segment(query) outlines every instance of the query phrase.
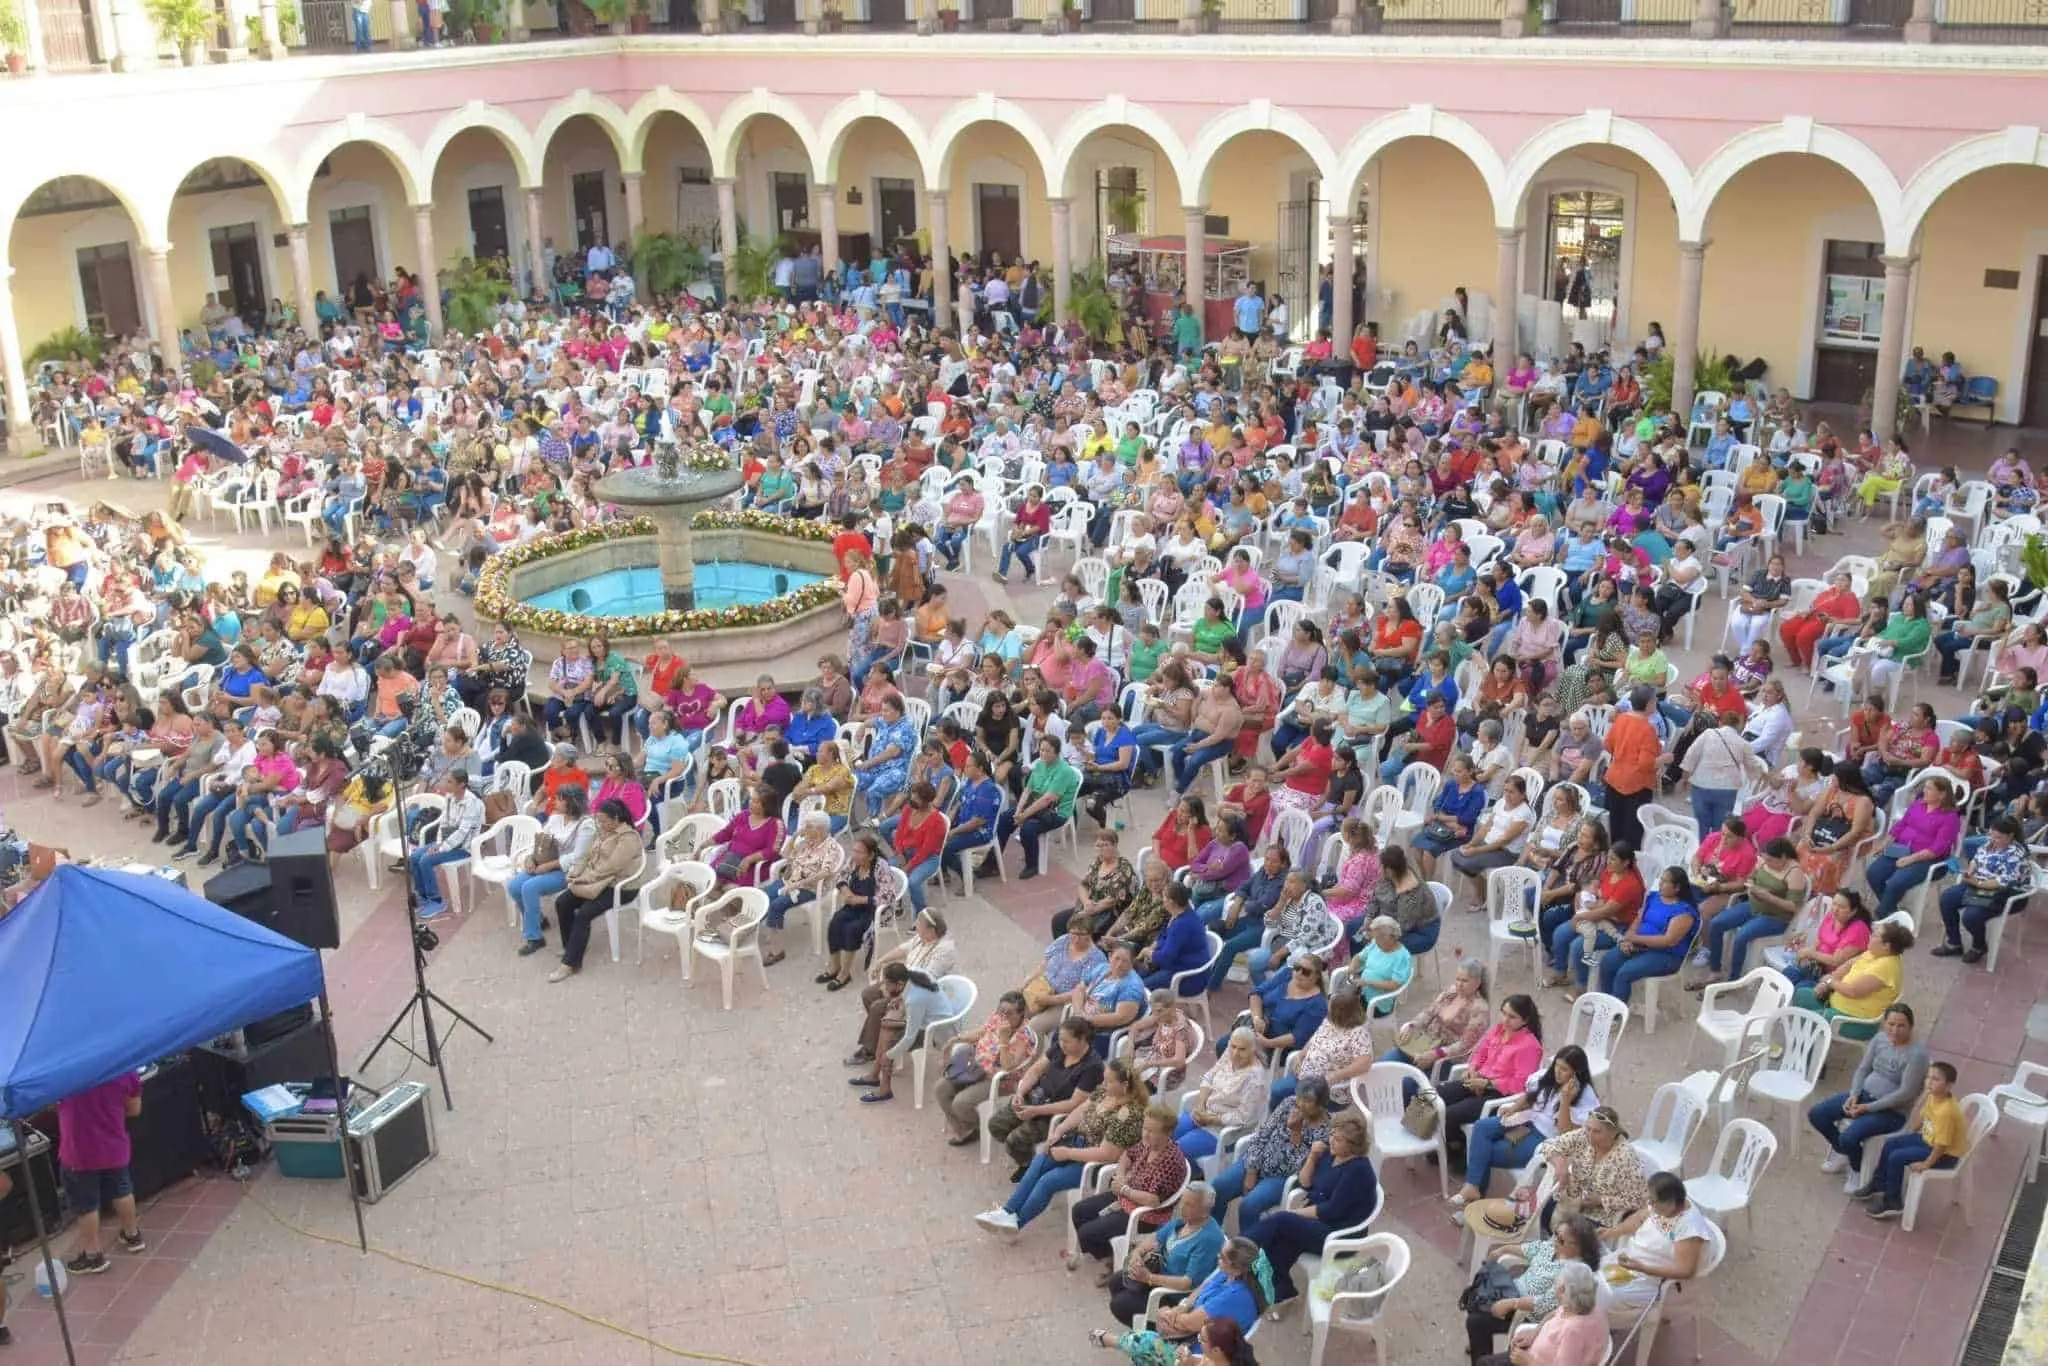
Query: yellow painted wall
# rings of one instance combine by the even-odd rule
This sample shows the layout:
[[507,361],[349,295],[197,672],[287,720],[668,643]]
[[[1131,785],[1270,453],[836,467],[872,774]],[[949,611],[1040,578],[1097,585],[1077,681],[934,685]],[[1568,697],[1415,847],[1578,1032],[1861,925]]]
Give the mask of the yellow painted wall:
[[123,210],[116,207],[80,213],[18,218],[8,244],[8,261],[15,267],[11,282],[17,329],[24,351],[32,351],[42,340],[63,329],[81,326],[77,311],[78,276],[75,253],[79,248],[127,241],[139,299],[147,316],[147,261],[134,226]]
[[[998,125],[984,122],[967,128],[955,145],[948,219],[949,244],[955,255],[980,249],[976,234],[976,193],[973,186],[978,182],[1023,183],[1021,220],[1024,254],[1045,264],[1051,261],[1051,227],[1044,174],[1035,155],[1019,135]],[[999,180],[994,162],[1008,163]],[[1170,185],[1161,188],[1178,194],[1178,187]]]
[[[2048,174],[2031,168],[2001,167],[1973,175],[1950,189],[1932,208],[1922,229],[1910,342],[1937,358],[1943,350],[1954,351],[1968,374],[1996,376],[2003,398],[2025,382],[2025,357],[2018,340],[2031,320],[2034,301],[2025,284],[2032,258],[2048,252],[2048,239],[2027,240],[2048,230]],[[2020,271],[2023,285],[2018,289],[1992,289],[1984,285],[1985,270]]]
[[[1209,190],[1210,214],[1228,217],[1230,237],[1250,242],[1250,278],[1263,282],[1267,294],[1284,293],[1279,275],[1280,204],[1293,198],[1293,172],[1313,173],[1313,163],[1290,138],[1269,132],[1252,132],[1234,139],[1223,147],[1212,164]],[[1319,224],[1311,230],[1310,241],[1319,245],[1327,230]]]
[[403,182],[383,152],[359,142],[339,148],[329,159],[330,174],[315,180],[311,195],[308,222],[308,246],[315,289],[333,293],[337,290],[329,224],[331,211],[360,204],[370,206],[379,250],[379,272],[388,279],[397,265],[412,267],[417,256],[411,217]]
[[512,159],[494,133],[481,129],[470,129],[458,134],[444,151],[434,171],[431,189],[436,267],[450,267],[471,254],[472,244],[468,196],[469,189],[498,185],[503,198],[510,247],[517,258],[525,239],[523,194]]
[[1700,343],[1701,352],[1765,358],[1770,368],[1765,383],[1806,394],[1795,378],[1810,360],[1803,338],[1816,331],[1821,292],[1815,240],[1819,218],[1834,219],[1820,234],[1838,240],[1883,240],[1867,193],[1847,172],[1820,158],[1783,154],[1744,169],[1724,187],[1708,218]]
[[176,317],[181,327],[194,325],[215,286],[208,228],[253,222],[261,245],[266,294],[290,302],[295,296],[289,249],[272,246],[276,234],[283,230],[283,218],[273,195],[263,186],[213,194],[182,195],[174,200],[169,229],[172,249],[169,260]]
[[572,194],[573,175],[587,171],[602,171],[605,179],[606,203],[606,234],[614,243],[623,241],[627,233],[623,187],[616,149],[600,124],[585,115],[570,120],[559,129],[546,150],[543,174],[543,237],[552,239],[558,251],[566,254],[577,245]]
[[[1479,174],[1456,148],[1437,141],[1411,138],[1396,142],[1378,156],[1378,197],[1372,208],[1372,230],[1377,236],[1377,278],[1372,280],[1367,315],[1380,322],[1383,334],[1392,337],[1405,318],[1425,308],[1434,309],[1457,287],[1491,291],[1498,255],[1489,196]],[[1382,292],[1392,290],[1396,295],[1392,308],[1382,303]]]
[[[906,136],[882,120],[869,118],[854,123],[844,142],[838,167],[836,219],[840,233],[875,233],[878,198],[874,186],[878,178],[903,179],[922,189],[923,177],[921,166]],[[859,206],[847,203],[848,189],[858,189],[862,200]]]

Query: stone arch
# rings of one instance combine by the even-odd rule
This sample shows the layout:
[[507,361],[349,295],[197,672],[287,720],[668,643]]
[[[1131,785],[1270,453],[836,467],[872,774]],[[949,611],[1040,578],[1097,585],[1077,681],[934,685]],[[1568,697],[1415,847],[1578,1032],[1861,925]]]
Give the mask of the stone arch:
[[1070,193],[1067,180],[1076,156],[1089,137],[1097,132],[1122,126],[1142,132],[1156,144],[1173,170],[1184,205],[1197,183],[1196,164],[1182,138],[1156,111],[1118,95],[1106,98],[1073,114],[1061,127],[1047,166],[1047,184],[1062,195]]
[[925,189],[942,193],[949,188],[954,175],[956,150],[963,135],[971,127],[982,122],[994,123],[1008,128],[1022,138],[1036,157],[1049,186],[1060,184],[1054,177],[1054,154],[1052,142],[1034,117],[1013,102],[985,94],[977,99],[957,105],[941,118],[930,134],[930,148],[923,160],[938,173],[928,181]]
[[1887,242],[1887,250],[1897,255],[1909,254],[1929,213],[1944,193],[1974,173],[2007,165],[2048,167],[2048,137],[2039,127],[2013,126],[2001,131],[1967,139],[1934,157],[1912,176],[1903,189],[1901,213],[1898,226],[1903,236]]
[[1904,199],[1896,178],[1876,153],[1853,136],[1803,116],[1787,116],[1781,123],[1749,130],[1729,140],[1703,163],[1693,177],[1692,196],[1680,203],[1678,216],[1680,240],[1697,241],[1705,239],[1707,223],[1717,196],[1742,169],[1773,156],[1785,154],[1811,155],[1834,163],[1862,185],[1878,213],[1889,250],[1904,250],[1899,244],[1909,242],[1911,233],[1904,231]]
[[1183,182],[1183,194],[1192,193],[1197,203],[1209,203],[1211,174],[1217,158],[1228,143],[1246,132],[1268,131],[1290,139],[1313,161],[1319,179],[1330,184],[1336,173],[1339,157],[1324,135],[1308,120],[1293,110],[1273,106],[1271,102],[1262,98],[1218,116],[1200,129],[1189,157],[1195,180]]
[[695,130],[715,159],[718,133],[717,124],[696,101],[663,84],[643,95],[625,116],[631,131],[630,140],[631,161],[636,168],[643,166],[648,141],[660,113],[672,113],[681,118]]
[[430,202],[430,183],[418,149],[403,132],[386,121],[357,114],[322,131],[300,156],[287,201],[287,214],[291,222],[306,222],[315,177],[321,164],[339,148],[359,141],[382,152],[395,169],[410,205]]
[[586,115],[602,130],[613,147],[623,175],[639,171],[627,115],[611,100],[594,94],[586,88],[577,91],[550,108],[533,134],[534,164],[537,175],[544,162],[549,146],[557,132],[572,119]]
[[1479,174],[1497,211],[1506,198],[1507,171],[1496,149],[1476,127],[1461,118],[1443,112],[1430,105],[1418,104],[1382,117],[1359,131],[1339,154],[1330,200],[1334,203],[1353,203],[1372,160],[1393,143],[1409,138],[1424,138],[1444,142],[1460,150]]
[[824,163],[817,134],[800,108],[787,98],[758,87],[728,104],[719,118],[715,136],[708,140],[713,162],[713,175],[722,178],[735,177],[741,140],[747,124],[756,117],[766,116],[779,120],[791,130],[809,162],[812,180],[822,180]]
[[518,177],[521,188],[537,188],[541,183],[539,154],[534,145],[532,132],[504,109],[478,101],[472,101],[442,119],[429,135],[422,149],[422,165],[430,184],[442,156],[457,136],[471,129],[481,129],[492,135],[504,148]]
[[1597,110],[1544,127],[1523,144],[1506,166],[1504,213],[1494,226],[1511,230],[1517,226],[1531,185],[1554,158],[1581,146],[1612,146],[1632,153],[1657,172],[1674,204],[1686,204],[1692,192],[1692,176],[1681,157],[1656,133],[1632,120],[1614,117],[1609,111]]
[[911,147],[927,185],[932,182],[940,168],[933,153],[934,143],[915,115],[895,100],[878,96],[873,90],[864,90],[833,107],[818,128],[817,145],[822,154],[818,175],[823,183],[838,184],[841,169],[840,162],[846,140],[853,126],[863,119],[872,118],[888,124],[902,134]]

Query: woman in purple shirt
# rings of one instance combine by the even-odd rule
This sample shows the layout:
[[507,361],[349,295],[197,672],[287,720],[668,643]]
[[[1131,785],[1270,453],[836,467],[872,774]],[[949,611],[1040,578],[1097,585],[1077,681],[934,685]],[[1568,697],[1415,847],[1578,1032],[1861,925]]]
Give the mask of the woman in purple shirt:
[[1241,818],[1233,814],[1222,817],[1215,823],[1215,832],[1187,866],[1188,882],[1193,887],[1199,889],[1195,899],[1200,902],[1221,898],[1239,890],[1248,879],[1250,872],[1250,855]]
[[1961,823],[1954,792],[1944,779],[1932,778],[1923,783],[1920,794],[1890,831],[1890,841],[1879,856],[1871,860],[1866,870],[1867,882],[1880,901],[1874,916],[1879,920],[1898,910],[1905,896],[1920,884],[1946,872],[1945,862],[1954,850]]

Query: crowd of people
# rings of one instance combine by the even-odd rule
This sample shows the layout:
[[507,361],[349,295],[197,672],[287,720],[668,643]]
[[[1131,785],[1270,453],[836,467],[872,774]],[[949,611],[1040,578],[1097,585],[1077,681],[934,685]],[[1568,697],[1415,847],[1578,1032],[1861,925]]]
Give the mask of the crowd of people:
[[[1167,320],[1121,317],[1114,345],[1043,318],[1028,267],[963,262],[960,329],[935,333],[870,278],[722,308],[608,287],[630,267],[606,259],[572,300],[508,302],[485,334],[424,337],[414,280],[305,330],[194,334],[181,380],[134,343],[44,374],[41,392],[117,470],[169,479],[168,511],[50,507],[11,525],[0,580],[16,649],[0,655],[0,708],[11,759],[60,801],[116,800],[195,867],[263,859],[273,834],[319,825],[337,862],[381,829],[401,786],[371,756],[404,738],[421,756],[404,874],[422,917],[443,914],[459,869],[509,816],[540,825],[508,884],[525,957],[558,946],[550,982],[578,974],[593,930],[659,868],[680,820],[712,816],[695,845],[714,887],[761,891],[764,968],[781,963],[790,912],[827,916],[821,989],[862,988],[851,1079],[864,1103],[888,1103],[931,1023],[961,1016],[954,937],[936,898],[991,876],[1039,877],[1069,839],[1080,884],[1037,968],[949,1042],[936,1091],[948,1143],[1002,1146],[1014,1189],[976,1223],[1014,1239],[1070,1193],[1071,1261],[1094,1260],[1118,1331],[1101,1342],[1147,1364],[1190,1344],[1240,1364],[1257,1321],[1307,1292],[1297,1265],[1376,1217],[1382,1198],[1357,1087],[1378,1061],[1408,1063],[1432,1081],[1465,1220],[1502,1174],[1551,1171],[1577,1212],[1531,1219],[1494,1294],[1471,1297],[1471,1354],[1485,1359],[1517,1312],[1533,1321],[1501,1360],[1585,1366],[1671,1283],[1705,1274],[1714,1230],[1674,1174],[1646,1168],[1580,1046],[1547,1044],[1535,995],[1490,996],[1485,965],[1453,953],[1454,976],[1420,1008],[1409,997],[1444,934],[1488,933],[1450,902],[1484,903],[1546,966],[1539,990],[1640,1002],[1646,981],[1703,989],[1765,961],[1843,1035],[1870,1041],[1849,1091],[1812,1114],[1877,1218],[1896,1212],[1905,1175],[1963,1155],[1952,1068],[1913,1042],[1906,967],[1932,879],[1945,956],[1983,959],[1988,931],[2031,892],[2043,826],[2039,587],[2017,575],[1978,582],[1967,539],[1928,536],[1951,488],[1917,484],[1902,442],[1840,439],[1783,395],[1740,392],[1711,412],[1655,412],[1637,381],[1662,334],[1629,356],[1490,357],[1453,308],[1436,335],[1381,352],[1376,329],[1282,355],[1267,319],[1206,350]],[[461,610],[493,554],[611,518],[595,481],[670,442],[722,450],[744,477],[740,506],[832,522],[847,636],[801,688],[768,677],[731,699],[692,673],[687,636],[631,655],[601,633],[545,646]],[[1885,555],[1797,585],[1779,548],[1792,521],[1820,534],[1904,487],[1913,493]],[[209,572],[185,524],[295,509],[313,550],[278,549],[260,574]],[[1819,658],[1860,661],[1846,744],[1794,739],[1786,674]],[[1959,669],[1991,641],[1979,701],[1950,721],[1921,701],[1893,717],[1878,694],[1932,650]],[[1005,599],[971,623],[941,577],[979,553],[996,580],[1040,580],[1068,552],[1040,623]],[[1718,572],[1737,581],[1725,645],[1695,678],[1670,662]],[[2016,455],[2000,463],[1987,520],[2029,516],[2036,478]],[[1384,1291],[1355,1257],[1318,1270],[1312,1286],[1374,1306]],[[1194,1022],[1242,981],[1246,1006],[1216,1038]],[[1131,826],[1142,789],[1166,798],[1157,827]],[[1864,1173],[1862,1142],[1896,1132]]]

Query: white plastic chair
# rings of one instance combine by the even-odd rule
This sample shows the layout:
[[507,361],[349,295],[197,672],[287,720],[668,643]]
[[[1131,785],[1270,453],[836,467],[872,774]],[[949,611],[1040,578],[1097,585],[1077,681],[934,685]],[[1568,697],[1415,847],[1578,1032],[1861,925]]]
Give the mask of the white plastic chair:
[[[1701,1034],[1722,1048],[1724,1066],[1735,1064],[1746,1031],[1752,1022],[1765,1019],[1791,1003],[1796,989],[1787,977],[1773,968],[1762,966],[1749,970],[1741,979],[1709,986],[1704,991],[1694,1034],[1689,1044],[1685,1065],[1690,1066],[1693,1048]],[[1741,1009],[1720,1004],[1725,999],[1751,991],[1755,993],[1749,1005]]]
[[1657,1087],[1641,1127],[1641,1136],[1632,1139],[1632,1144],[1652,1171],[1667,1171],[1682,1177],[1684,1158],[1705,1119],[1706,1107],[1700,1098],[1681,1082],[1666,1082]]
[[1654,1301],[1642,1317],[1634,1366],[1648,1366],[1657,1334],[1665,1323],[1680,1317],[1691,1317],[1695,1333],[1695,1363],[1703,1359],[1703,1326],[1706,1319],[1707,1281],[1727,1257],[1727,1239],[1723,1228],[1709,1220],[1709,1232],[1696,1275],[1688,1282],[1662,1282]]
[[1378,1062],[1362,1077],[1353,1078],[1349,1084],[1353,1105],[1366,1117],[1371,1127],[1376,1165],[1392,1158],[1415,1157],[1435,1151],[1442,1195],[1448,1200],[1449,1160],[1447,1154],[1442,1100],[1433,1100],[1439,1116],[1434,1136],[1425,1140],[1408,1131],[1402,1121],[1405,1104],[1402,1098],[1402,1080],[1411,1080],[1433,1098],[1436,1094],[1426,1074],[1407,1064]]
[[1322,1366],[1331,1330],[1363,1332],[1373,1344],[1377,1366],[1386,1366],[1388,1358],[1385,1310],[1389,1297],[1411,1267],[1412,1254],[1406,1241],[1391,1233],[1374,1233],[1361,1238],[1333,1238],[1325,1241],[1324,1256],[1326,1260],[1348,1255],[1379,1258],[1387,1267],[1382,1290],[1368,1294],[1360,1292],[1339,1293],[1326,1301],[1311,1292],[1307,1297],[1307,1326],[1311,1342],[1309,1366]]
[[1747,1090],[1753,1095],[1787,1106],[1789,1155],[1797,1157],[1802,1105],[1813,1095],[1827,1060],[1831,1039],[1829,1020],[1815,1012],[1796,1008],[1784,1008],[1776,1011],[1766,1020],[1765,1041],[1782,1046],[1782,1052],[1766,1060],[1748,1075]]
[[1687,1198],[1723,1226],[1729,1215],[1739,1210],[1744,1214],[1746,1229],[1753,1237],[1753,1219],[1750,1213],[1752,1197],[1777,1148],[1777,1139],[1762,1122],[1741,1116],[1728,1122],[1722,1129],[1707,1173],[1686,1181]]
[[1587,1054],[1596,1091],[1606,1095],[1605,1082],[1631,1015],[1629,1005],[1618,998],[1599,992],[1586,992],[1572,1004],[1565,1043],[1581,1045]]
[[1975,1225],[1971,1205],[1974,1189],[1972,1172],[1976,1155],[1998,1122],[1999,1108],[1989,1094],[1973,1093],[1961,1098],[1967,1124],[1968,1148],[1952,1168],[1907,1173],[1903,1194],[1902,1228],[1909,1232],[1914,1231],[1921,1201],[1931,1182],[1954,1183],[1956,1203],[1966,1226]]
[[1540,892],[1541,874],[1532,868],[1510,866],[1490,870],[1487,875],[1486,907],[1488,919],[1488,981],[1499,981],[1499,961],[1503,948],[1527,950],[1531,965],[1532,977],[1541,980],[1540,938],[1537,934],[1516,934],[1512,927],[1518,924],[1527,925],[1534,921],[1528,899],[1530,891]]
[[941,995],[949,1001],[960,1003],[957,1010],[930,1018],[925,1026],[923,1043],[913,1048],[911,1054],[914,1108],[924,1108],[926,1074],[929,1060],[935,1051],[942,1054],[951,1039],[961,1033],[961,1023],[973,1012],[978,996],[978,988],[970,978],[959,974],[947,974],[938,983]]
[[[717,874],[709,864],[692,861],[678,861],[665,864],[655,878],[639,890],[640,911],[636,933],[636,964],[644,961],[644,943],[648,931],[673,936],[678,942],[680,964],[687,978],[689,955],[687,941],[695,932],[695,915],[699,903],[717,887]],[[692,893],[681,909],[672,907],[673,893],[677,886],[687,886]]]
[[2019,1062],[2012,1081],[1994,1086],[1987,1094],[1996,1100],[2003,1116],[2039,1132],[2039,1137],[2033,1144],[2023,1170],[2024,1182],[2031,1183],[2036,1179],[2038,1166],[2048,1159],[2048,1093],[2033,1091],[2031,1083],[2048,1080],[2048,1067],[2023,1060]]
[[700,908],[697,913],[700,920],[729,903],[738,903],[739,915],[724,928],[716,940],[707,940],[700,935],[692,935],[685,945],[685,957],[700,955],[719,964],[724,1008],[729,1012],[733,1007],[735,967],[741,957],[751,957],[759,969],[764,992],[770,985],[760,947],[759,932],[768,910],[768,899],[765,893],[754,887],[735,887],[716,900]]
[[523,813],[505,817],[476,836],[470,847],[470,857],[467,865],[473,895],[474,883],[479,881],[505,888],[509,924],[517,927],[521,909],[509,896],[509,882],[520,870],[522,863],[531,852],[542,825],[538,819]]

